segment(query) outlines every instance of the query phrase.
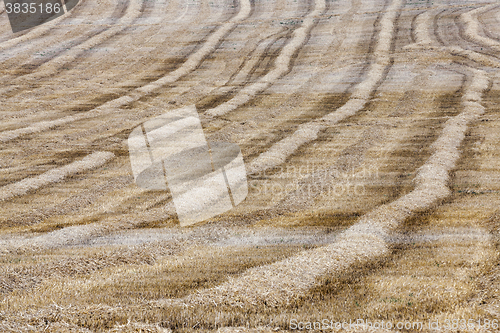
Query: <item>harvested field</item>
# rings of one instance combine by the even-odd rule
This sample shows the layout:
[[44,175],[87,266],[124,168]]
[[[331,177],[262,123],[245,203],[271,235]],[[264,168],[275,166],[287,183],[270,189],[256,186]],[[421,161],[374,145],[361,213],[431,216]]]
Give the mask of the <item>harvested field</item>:
[[[0,332],[215,332],[500,332],[500,3],[478,0],[295,0],[138,0],[100,1],[80,0],[76,6],[54,20],[13,34],[4,2],[0,6]],[[235,206],[231,169],[222,170],[233,209],[183,228],[177,215],[174,190],[145,190],[136,184],[127,140],[134,129],[142,129],[146,150],[153,146],[146,126],[175,110],[195,106],[207,142],[231,142],[240,146],[247,174],[248,195]],[[208,147],[214,168],[213,145]]]

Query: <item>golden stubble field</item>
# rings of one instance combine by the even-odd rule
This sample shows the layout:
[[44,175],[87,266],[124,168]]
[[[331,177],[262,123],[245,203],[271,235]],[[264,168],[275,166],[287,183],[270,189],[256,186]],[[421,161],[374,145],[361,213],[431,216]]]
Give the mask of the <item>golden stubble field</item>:
[[[436,324],[445,332],[497,332],[500,318],[500,263],[499,258],[500,148],[500,5],[493,1],[331,0],[182,0],[81,0],[74,9],[51,22],[13,34],[2,2],[0,14],[0,332],[266,332],[315,331],[436,332]],[[126,140],[135,127],[170,110],[195,104],[207,139],[239,144],[245,161],[249,190],[247,198],[234,209],[194,226],[180,227],[169,191],[144,191],[134,183]],[[375,327],[331,325],[360,319],[379,324]]]

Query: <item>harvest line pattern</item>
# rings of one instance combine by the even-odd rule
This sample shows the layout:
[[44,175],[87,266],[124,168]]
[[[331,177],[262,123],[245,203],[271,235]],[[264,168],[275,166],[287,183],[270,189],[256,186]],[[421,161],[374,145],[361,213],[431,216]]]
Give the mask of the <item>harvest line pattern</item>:
[[[0,131],[0,330],[8,332],[28,331],[123,332],[135,331],[168,332],[269,332],[289,330],[289,317],[330,317],[362,315],[375,320],[384,316],[439,319],[452,315],[498,317],[495,289],[498,260],[499,153],[500,123],[498,116],[500,30],[497,26],[500,5],[482,1],[345,0],[253,1],[99,1],[84,0],[69,14],[11,38],[6,28],[0,34],[1,102]],[[144,191],[133,184],[126,140],[132,128],[171,109],[196,104],[208,140],[237,142],[244,154],[250,186],[246,200],[232,210],[191,228],[180,228],[170,192]],[[336,194],[331,188],[346,190]]]

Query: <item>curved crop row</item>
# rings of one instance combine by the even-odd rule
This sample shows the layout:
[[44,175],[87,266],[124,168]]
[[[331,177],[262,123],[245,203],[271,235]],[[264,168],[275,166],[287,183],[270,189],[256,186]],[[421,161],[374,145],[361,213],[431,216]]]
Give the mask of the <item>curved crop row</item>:
[[194,70],[198,67],[205,57],[215,50],[216,47],[227,33],[233,29],[239,22],[245,19],[249,16],[251,9],[250,0],[242,0],[239,13],[228,22],[224,23],[215,33],[211,35],[200,49],[189,57],[179,68],[159,79],[142,87],[136,89],[131,93],[108,102],[88,112],[65,117],[50,121],[42,121],[27,127],[6,131],[0,133],[0,142],[6,142],[23,135],[37,133],[48,130],[54,127],[81,120],[105,113],[111,112],[115,109],[125,106],[133,102],[165,85],[176,81],[183,76]]
[[231,111],[244,104],[260,92],[264,91],[278,79],[290,70],[290,64],[293,56],[305,42],[310,32],[313,27],[318,16],[324,12],[326,4],[324,0],[316,0],[314,10],[304,18],[302,26],[296,29],[290,42],[281,50],[280,54],[275,61],[275,68],[255,83],[242,89],[237,95],[230,100],[206,112],[209,116],[221,116]]
[[[483,65],[495,68],[500,68],[500,61],[493,57],[471,50],[464,49],[458,45],[448,46],[437,46],[432,37],[431,36],[433,21],[433,15],[431,15],[431,11],[426,11],[418,16],[415,22],[415,31],[416,43],[407,46],[406,48],[422,47],[427,49],[432,48],[438,50],[449,52],[453,55],[464,57]],[[486,39],[490,45],[496,42],[486,37],[480,36],[475,33],[475,30],[470,27],[468,29],[470,39],[480,44]],[[466,16],[467,20],[469,20],[471,16]]]
[[26,194],[30,191],[35,190],[53,183],[58,182],[72,175],[99,167],[106,163],[116,155],[110,152],[94,152],[83,159],[62,167],[53,169],[33,178],[26,178],[18,182],[10,184],[0,188],[0,201],[8,200],[12,198]]
[[111,38],[124,30],[138,18],[142,15],[142,8],[144,0],[131,0],[130,4],[127,8],[125,15],[118,21],[116,25],[72,48],[60,56],[54,58],[40,66],[37,71],[22,78],[23,80],[28,79],[37,80],[43,77],[45,77],[57,72],[66,64],[73,62],[85,52]]
[[390,61],[390,49],[394,32],[394,26],[402,0],[394,0],[387,9],[380,22],[381,28],[376,46],[374,50],[375,58],[375,62],[371,64],[365,79],[355,87],[353,92],[349,101],[334,112],[330,113],[319,119],[311,122],[300,125],[298,130],[291,135],[273,145],[269,150],[259,155],[250,165],[249,173],[258,173],[274,167],[281,164],[301,146],[316,139],[319,132],[327,127],[335,124],[344,119],[353,115],[362,109],[368,101],[378,83],[383,77],[385,71]]
[[480,25],[477,19],[477,15],[490,10],[498,6],[498,4],[493,4],[478,8],[474,10],[461,14],[459,17],[461,21],[465,26],[465,35],[472,41],[481,45],[489,47],[496,51],[500,51],[500,43],[496,41],[489,38],[485,37],[480,34]]
[[300,297],[317,284],[317,279],[326,274],[340,273],[355,263],[364,263],[387,254],[390,252],[386,239],[391,231],[395,230],[401,223],[415,213],[429,208],[439,200],[447,197],[450,193],[448,186],[449,172],[460,157],[459,148],[465,136],[469,123],[476,120],[484,111],[481,101],[481,95],[490,85],[485,71],[472,70],[471,79],[462,98],[463,112],[447,121],[440,135],[433,145],[434,153],[419,170],[415,178],[416,185],[413,191],[391,203],[379,207],[363,216],[357,223],[338,236],[335,242],[327,246],[303,252],[297,256],[265,266],[250,269],[241,277],[231,278],[220,286],[193,294],[183,299],[165,300],[159,302],[169,305],[223,304],[237,306],[244,304],[249,305],[265,304],[268,306],[288,304]]
[[36,27],[32,29],[28,32],[16,38],[11,39],[0,43],[0,52],[27,41],[38,38],[51,30],[56,26],[62,21],[73,15],[75,9],[66,14],[56,18],[42,25]]

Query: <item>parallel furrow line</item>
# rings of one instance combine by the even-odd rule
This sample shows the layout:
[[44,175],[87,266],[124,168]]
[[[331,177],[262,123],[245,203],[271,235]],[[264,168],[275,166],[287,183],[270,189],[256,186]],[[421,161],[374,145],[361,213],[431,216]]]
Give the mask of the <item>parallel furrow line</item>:
[[304,44],[310,32],[319,16],[324,12],[326,5],[325,0],[317,0],[313,11],[305,17],[301,26],[294,31],[291,41],[283,48],[275,61],[275,68],[255,83],[242,89],[237,95],[230,100],[212,109],[206,111],[206,114],[213,117],[223,115],[233,110],[246,103],[260,92],[264,91],[278,79],[289,71],[292,58]]
[[[65,20],[74,15],[75,9],[74,7],[73,10],[66,14],[52,20],[42,25],[38,26],[34,28],[28,32],[16,38],[5,41],[0,44],[0,52],[4,51],[21,43],[23,43],[33,39],[36,39],[45,34],[51,30],[58,25],[61,21]],[[77,6],[81,4],[79,3]]]
[[[443,46],[439,45],[433,40],[432,35],[433,18],[432,11],[426,11],[418,16],[416,20],[416,28],[415,30],[416,42],[405,47],[409,49],[422,48],[429,50],[443,51],[451,53],[453,55],[464,57],[469,59],[479,64],[495,68],[500,68],[500,61],[497,59],[475,51],[464,49],[458,45],[448,46]],[[477,39],[473,33],[469,36],[476,39],[473,40],[480,43],[480,39],[490,39],[483,37]],[[491,42],[495,41],[490,40]]]
[[183,76],[196,69],[204,59],[208,55],[215,50],[217,46],[226,34],[230,32],[239,22],[247,18],[251,11],[251,5],[249,0],[242,0],[240,11],[237,15],[227,22],[222,25],[215,33],[211,35],[200,49],[195,53],[188,57],[187,61],[179,68],[163,77],[151,83],[136,89],[131,93],[108,102],[90,111],[76,115],[69,116],[49,121],[42,121],[26,127],[13,130],[5,131],[0,133],[0,142],[6,142],[14,139],[20,136],[37,133],[48,130],[54,127],[112,112],[118,108],[125,106],[145,96],[166,85],[174,82]]
[[328,114],[319,119],[300,125],[296,132],[282,140],[276,143],[267,151],[259,155],[256,159],[252,161],[249,167],[249,174],[258,173],[274,167],[281,164],[301,146],[317,139],[318,135],[320,131],[341,121],[355,114],[363,109],[377,85],[382,78],[386,69],[390,63],[390,50],[393,38],[395,23],[402,0],[395,0],[387,9],[382,18],[380,23],[381,27],[379,34],[377,43],[374,50],[375,62],[370,65],[366,78],[354,88],[349,101],[334,112]]
[[102,166],[115,156],[112,152],[94,152],[83,159],[59,168],[55,168],[35,177],[30,178],[26,178],[18,182],[10,184],[0,188],[0,201],[4,201],[19,196],[24,195],[29,192],[62,180],[70,176]]
[[142,15],[142,10],[144,0],[132,0],[130,5],[128,7],[125,15],[118,21],[116,25],[104,31],[82,43],[74,47],[60,55],[44,63],[38,67],[36,72],[18,77],[14,75],[8,77],[4,77],[1,79],[14,83],[21,80],[24,81],[30,80],[35,81],[53,74],[59,72],[61,68],[68,64],[73,62],[87,51],[115,36],[126,29],[138,18]]
[[463,110],[460,114],[448,120],[445,124],[441,134],[432,146],[434,152],[424,165],[420,167],[415,179],[416,185],[413,191],[388,204],[381,206],[366,214],[354,225],[338,236],[335,242],[327,246],[303,252],[299,255],[272,264],[251,269],[239,277],[234,278],[230,277],[228,281],[217,287],[200,291],[182,299],[169,299],[153,302],[165,306],[223,304],[235,306],[248,305],[257,305],[276,306],[293,302],[317,284],[317,279],[326,274],[339,274],[355,263],[365,263],[390,253],[390,246],[387,241],[391,233],[407,219],[417,212],[428,209],[437,202],[447,197],[451,193],[448,187],[449,173],[454,167],[460,156],[459,148],[465,136],[469,123],[475,121],[485,111],[481,103],[481,95],[489,87],[489,79],[484,71],[471,69],[471,77],[462,100]]
[[489,11],[498,6],[498,4],[493,4],[478,8],[462,14],[459,16],[460,20],[465,26],[465,35],[472,41],[480,45],[489,47],[496,51],[500,51],[500,43],[492,39],[485,37],[480,34],[481,28],[477,16],[482,13]]

